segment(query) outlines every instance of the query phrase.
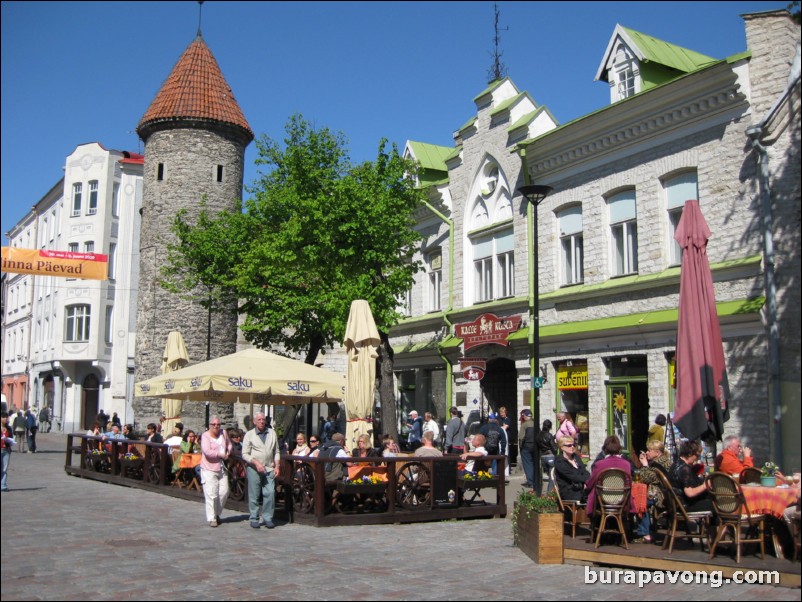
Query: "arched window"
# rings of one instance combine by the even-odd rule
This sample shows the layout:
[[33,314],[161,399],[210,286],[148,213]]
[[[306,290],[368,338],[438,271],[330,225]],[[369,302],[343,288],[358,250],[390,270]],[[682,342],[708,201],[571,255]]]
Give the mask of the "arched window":
[[466,297],[477,303],[514,296],[515,292],[515,244],[513,223],[512,197],[504,174],[499,165],[492,158],[487,157],[475,180],[469,198],[472,202],[466,223],[467,235],[467,247],[471,252],[466,254]]

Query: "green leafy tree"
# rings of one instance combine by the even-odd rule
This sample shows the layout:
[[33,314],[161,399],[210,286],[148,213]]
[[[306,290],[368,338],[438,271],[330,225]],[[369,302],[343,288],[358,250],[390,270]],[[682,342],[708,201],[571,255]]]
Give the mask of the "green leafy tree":
[[[423,192],[415,188],[411,176],[416,167],[381,140],[376,160],[352,166],[343,135],[324,128],[316,129],[299,114],[289,119],[283,144],[265,136],[258,140],[258,164],[267,168],[249,190],[253,195],[240,214],[201,215],[196,224],[188,224],[182,214],[173,227],[180,242],[172,248],[164,277],[175,290],[191,290],[201,284],[220,298],[237,298],[245,318],[242,327],[245,338],[260,348],[279,347],[305,354],[305,361],[313,364],[319,352],[343,338],[352,299],[367,299],[383,339],[380,358],[382,378],[391,382],[393,357],[386,332],[399,320],[398,301],[411,286],[420,264],[412,259],[420,237],[413,229],[412,215],[423,199]],[[383,431],[396,435],[395,394],[391,385],[381,387]]]

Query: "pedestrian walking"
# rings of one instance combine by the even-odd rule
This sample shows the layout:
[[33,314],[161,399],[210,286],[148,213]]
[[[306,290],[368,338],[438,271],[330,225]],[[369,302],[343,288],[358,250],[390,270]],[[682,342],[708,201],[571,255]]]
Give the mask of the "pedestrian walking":
[[31,453],[36,453],[37,449],[36,444],[36,436],[38,429],[37,420],[35,415],[29,407],[25,414],[27,429],[27,437],[28,451]]
[[279,465],[280,453],[275,430],[268,427],[266,416],[262,412],[255,414],[254,421],[255,427],[246,433],[242,443],[242,458],[247,464],[248,491],[250,520],[250,527],[257,529],[263,524],[268,529],[274,528],[273,517],[275,505],[275,478],[279,476]]
[[7,478],[10,461],[10,457],[12,448],[15,444],[15,440],[12,436],[12,432],[8,424],[9,416],[5,411],[0,414],[0,490],[4,492],[8,491]]
[[201,439],[202,456],[201,461],[201,476],[205,500],[206,517],[210,527],[217,527],[228,497],[229,491],[228,479],[225,461],[230,455],[232,447],[225,431],[221,429],[221,423],[220,418],[215,416],[210,421],[209,430],[204,433]]
[[23,453],[25,452],[25,440],[27,428],[27,421],[21,409],[18,409],[13,421],[12,426],[17,443],[19,446],[19,451]]

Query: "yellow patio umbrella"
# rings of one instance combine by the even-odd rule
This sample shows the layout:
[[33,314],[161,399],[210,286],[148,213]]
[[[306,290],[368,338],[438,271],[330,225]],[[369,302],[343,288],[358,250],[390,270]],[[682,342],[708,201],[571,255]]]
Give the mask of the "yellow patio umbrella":
[[351,305],[344,341],[348,359],[347,371],[346,408],[347,425],[346,430],[346,441],[351,449],[355,448],[358,437],[363,434],[371,434],[373,430],[372,418],[375,390],[377,349],[381,342],[369,304],[364,300],[354,300]]
[[344,376],[319,367],[257,349],[247,349],[235,353],[192,365],[179,370],[136,383],[134,396],[143,397],[178,398],[184,401],[247,403],[277,405],[292,405],[312,402],[323,403],[340,401],[344,396],[346,380]]
[[[185,367],[189,362],[189,355],[183,338],[180,332],[176,331],[171,331],[168,335],[166,346],[163,355],[163,362],[161,366],[161,370],[162,374],[173,372]],[[182,399],[168,398],[162,398],[162,411],[165,417],[165,421],[162,425],[162,432],[165,439],[171,435],[175,424],[181,421],[182,403]]]

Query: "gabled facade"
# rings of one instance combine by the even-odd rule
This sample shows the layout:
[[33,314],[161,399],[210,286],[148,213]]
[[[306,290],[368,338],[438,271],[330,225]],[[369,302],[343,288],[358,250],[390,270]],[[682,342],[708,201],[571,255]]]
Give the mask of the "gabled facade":
[[[392,330],[403,410],[430,410],[442,419],[455,397],[462,410],[481,410],[483,397],[478,381],[469,383],[452,375],[458,363],[458,340],[453,338],[452,323],[472,318],[487,308],[496,308],[504,314],[521,314],[526,311],[526,222],[515,199],[517,187],[523,184],[520,158],[513,152],[517,143],[555,128],[557,123],[546,108],[537,105],[528,93],[520,91],[511,79],[505,78],[492,83],[474,98],[476,113],[454,133],[455,146],[450,149],[411,141],[407,144],[406,155],[419,161],[422,171],[419,184],[428,190],[430,201],[416,215],[419,230],[424,237],[420,257],[426,269],[417,276],[406,310],[410,318]],[[514,377],[512,382],[504,381],[491,405],[515,406],[516,386]],[[515,363],[526,363],[526,355],[507,349],[496,357],[507,373],[515,372]]]
[[[648,428],[657,414],[673,411],[673,361],[676,338],[680,256],[673,237],[685,200],[696,197],[714,235],[708,244],[734,402],[727,432],[740,435],[762,459],[772,455],[774,415],[769,383],[778,381],[782,394],[781,422],[791,430],[782,437],[786,462],[799,464],[799,316],[789,308],[799,306],[799,76],[791,72],[800,32],[786,11],[745,16],[749,52],[719,61],[616,26],[596,77],[611,84],[611,105],[559,127],[551,125],[515,145],[514,113],[503,131],[497,119],[506,102],[525,102],[509,80],[496,83],[476,97],[478,113],[455,133],[457,146],[447,158],[450,211],[440,219],[430,208],[420,210],[420,228],[425,238],[421,256],[442,250],[444,266],[449,227],[454,229],[453,278],[441,288],[453,291],[453,304],[433,313],[426,303],[430,278],[422,277],[412,292],[412,316],[393,329],[401,392],[419,411],[432,407],[443,418],[447,407],[454,404],[466,415],[505,405],[513,416],[529,405],[532,377],[547,377],[540,395],[539,417],[554,419],[555,411],[569,411],[580,430],[582,454],[594,457],[607,434],[618,434],[632,451],[643,449]],[[784,252],[775,259],[780,336],[777,375],[771,375],[769,297],[764,280],[765,253],[757,167],[747,129],[763,121],[774,210],[773,240]],[[516,190],[527,182],[552,186],[554,191],[540,204],[537,222],[540,360],[533,368],[529,308],[530,257],[527,222],[528,206]],[[518,318],[521,324],[497,344],[476,343],[468,323],[502,329]],[[481,366],[483,380],[468,381],[465,366]],[[440,196],[441,184],[430,188],[433,204]]]

